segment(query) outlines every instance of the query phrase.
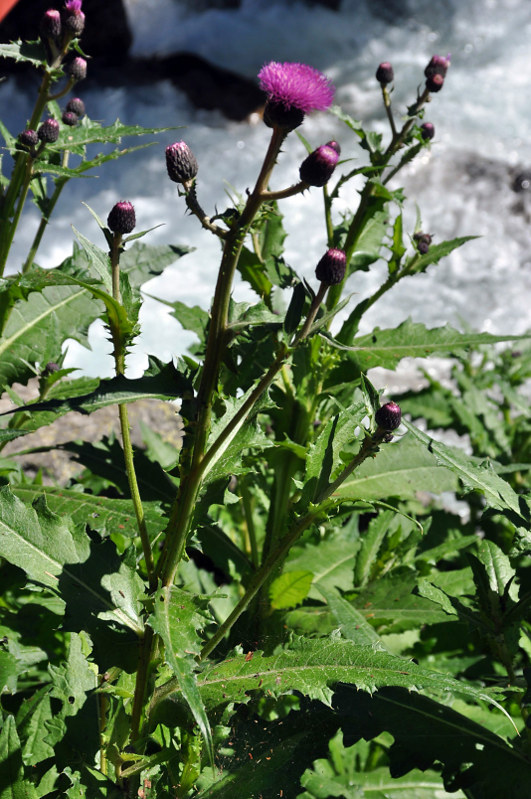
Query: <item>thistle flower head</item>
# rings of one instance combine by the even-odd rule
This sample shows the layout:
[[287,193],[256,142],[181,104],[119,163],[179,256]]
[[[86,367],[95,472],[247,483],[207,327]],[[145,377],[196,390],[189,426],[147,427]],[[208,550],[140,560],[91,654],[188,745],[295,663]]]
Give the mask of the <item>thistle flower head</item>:
[[79,98],[76,97],[69,100],[66,106],[66,110],[74,113],[80,118],[84,116],[86,112],[85,105],[83,101]]
[[376,412],[375,419],[377,426],[383,430],[391,432],[397,429],[401,422],[402,415],[400,407],[397,403],[390,401],[379,408]]
[[87,71],[87,62],[84,58],[80,57],[76,57],[69,63],[66,69],[67,73],[76,81],[82,80],[86,77]]
[[64,9],[67,13],[77,15],[81,13],[82,0],[66,0]]
[[193,153],[184,141],[179,141],[166,147],[166,163],[168,175],[172,181],[179,183],[186,183],[196,177],[198,170],[198,163]]
[[300,179],[309,185],[320,187],[325,185],[332,175],[339,159],[339,154],[337,149],[327,144],[328,145],[322,145],[312,152],[307,157],[302,163],[299,171]]
[[126,234],[131,232],[134,228],[136,224],[136,219],[134,207],[129,201],[120,201],[114,205],[109,214],[107,220],[108,227],[114,234]]
[[40,29],[41,36],[46,39],[47,38],[58,39],[61,34],[61,19],[59,11],[55,9],[50,9],[46,11],[41,20]]
[[65,4],[63,12],[65,28],[70,35],[78,37],[82,34],[85,24],[85,14],[81,11],[82,0],[68,0]]
[[330,248],[321,258],[317,265],[315,274],[318,280],[328,285],[335,285],[341,283],[345,276],[346,268],[346,255],[344,251],[336,248]]
[[261,87],[266,93],[271,101],[282,104],[287,108],[296,108],[304,113],[308,113],[314,110],[325,110],[331,106],[334,94],[334,87],[326,76],[313,67],[300,63],[280,62],[270,62],[261,69],[258,75]]

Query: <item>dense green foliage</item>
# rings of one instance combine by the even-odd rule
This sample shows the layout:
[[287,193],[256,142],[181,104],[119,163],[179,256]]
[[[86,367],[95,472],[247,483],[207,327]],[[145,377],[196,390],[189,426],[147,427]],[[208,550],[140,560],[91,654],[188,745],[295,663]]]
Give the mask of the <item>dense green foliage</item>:
[[[50,271],[34,262],[40,239],[62,189],[88,169],[136,149],[127,147],[87,156],[87,147],[153,131],[120,124],[103,125],[84,115],[73,128],[60,124],[59,139],[31,151],[1,126],[12,172],[0,178],[0,268],[2,273],[28,195],[42,212],[42,224],[20,273],[0,278],[0,385],[14,406],[0,417],[0,448],[13,441],[19,449],[0,460],[0,799],[57,799],[61,797],[244,798],[438,799],[450,795],[472,799],[526,799],[531,791],[531,644],[530,425],[525,390],[531,375],[531,350],[524,338],[507,350],[509,338],[412,322],[359,335],[362,315],[402,279],[424,273],[468,238],[427,245],[419,223],[409,235],[403,228],[403,191],[388,184],[399,170],[431,143],[421,128],[427,89],[411,105],[400,130],[396,127],[387,86],[380,86],[390,123],[389,142],[335,108],[345,155],[322,193],[327,246],[344,252],[347,276],[385,261],[388,270],[378,291],[356,304],[342,293],[345,280],[315,289],[285,262],[282,199],[308,187],[304,183],[275,193],[267,185],[286,132],[275,127],[255,189],[214,223],[199,206],[200,180],[184,180],[180,199],[224,248],[211,312],[175,301],[172,313],[198,340],[187,355],[167,364],[153,358],[141,379],[125,376],[126,354],[139,329],[142,283],[188,253],[178,245],[150,247],[96,219],[103,235],[104,249],[79,234],[71,257]],[[25,435],[60,421],[72,409],[86,414],[115,405],[122,437],[67,445],[84,470],[64,486],[24,473]],[[392,397],[406,418],[393,435],[374,420],[384,400],[370,382],[370,368],[396,369],[404,358],[433,355],[446,356],[452,373],[442,382],[426,371],[417,388]],[[43,113],[62,119],[53,84],[63,80],[63,59],[80,45],[70,36],[61,48],[40,42],[1,45],[0,56],[31,62],[44,75],[30,126],[36,128]],[[65,339],[85,340],[87,328],[98,317],[108,326],[117,372],[112,379],[79,377],[63,367]],[[180,450],[146,426],[143,450],[130,444],[127,406],[146,397],[163,402],[180,399],[185,436]],[[345,182],[362,176],[359,206],[339,217],[333,207]],[[230,294],[236,270],[257,295],[255,303],[234,303]],[[34,377],[35,399],[25,403],[15,388]]]

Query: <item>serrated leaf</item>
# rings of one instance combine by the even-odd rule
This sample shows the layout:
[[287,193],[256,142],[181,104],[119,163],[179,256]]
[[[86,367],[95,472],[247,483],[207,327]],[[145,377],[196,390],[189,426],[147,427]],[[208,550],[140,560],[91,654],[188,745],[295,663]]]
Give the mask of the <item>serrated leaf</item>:
[[338,590],[321,587],[318,589],[326,601],[335,620],[339,626],[342,637],[360,645],[373,646],[379,646],[383,648],[380,638],[373,628],[368,622],[365,616],[356,608],[339,594]]
[[38,795],[34,785],[24,778],[21,747],[14,716],[9,714],[5,717],[0,737],[0,799],[37,799]]
[[436,459],[438,463],[456,474],[466,490],[477,490],[484,496],[487,506],[505,512],[509,510],[526,521],[528,513],[521,509],[518,495],[514,492],[510,485],[497,475],[489,465],[480,465],[477,460],[468,456],[462,451],[434,440],[414,426],[405,422],[408,429],[412,434]]
[[30,63],[34,66],[39,67],[46,61],[46,53],[44,45],[41,41],[32,41],[28,42],[19,40],[17,42],[0,44],[0,57],[13,59],[17,62],[25,62]]
[[15,497],[8,486],[0,487],[0,554],[10,562],[24,570],[31,579],[53,588],[57,588],[57,579],[66,563],[80,563],[88,556],[88,540],[84,533],[78,532],[70,520],[58,516],[50,511],[43,496],[31,508]]
[[54,755],[54,750],[46,741],[43,735],[45,724],[53,717],[50,699],[50,686],[46,685],[28,698],[24,699],[17,714],[17,725],[23,746],[23,759],[25,764],[32,766]]
[[205,706],[209,709],[234,701],[245,702],[254,691],[270,692],[274,697],[297,691],[312,699],[330,704],[334,685],[340,682],[354,685],[358,689],[374,691],[385,686],[400,686],[412,690],[444,691],[452,695],[464,695],[475,701],[484,700],[492,702],[492,698],[480,689],[440,673],[423,668],[406,659],[395,656],[371,646],[361,645],[336,637],[327,639],[309,640],[300,639],[293,642],[290,649],[283,650],[276,655],[265,657],[256,652],[250,661],[245,655],[237,655],[206,670],[199,678],[198,683]]
[[415,497],[418,492],[426,491],[438,494],[444,491],[454,490],[456,486],[456,479],[448,469],[442,469],[438,459],[425,447],[420,445],[410,437],[406,436],[395,443],[383,444],[374,458],[368,459],[349,477],[342,483],[333,496],[344,499],[363,500],[385,499],[391,497]]
[[269,591],[271,606],[274,610],[292,608],[302,603],[307,596],[311,586],[313,578],[313,573],[308,571],[286,571],[272,582]]
[[200,644],[196,631],[207,623],[203,615],[198,614],[202,604],[198,598],[175,587],[163,587],[156,594],[154,600],[154,613],[148,618],[148,623],[161,638],[164,644],[165,658],[175,674],[180,690],[202,733],[212,763],[214,763],[214,754],[211,730],[204,703],[198,688],[197,677],[195,673],[195,662],[191,656],[199,654]]
[[[404,357],[425,357],[435,354],[454,354],[472,347],[528,337],[510,336],[497,336],[487,333],[468,332],[462,333],[448,326],[430,329],[421,323],[416,323],[409,319],[395,328],[387,329],[376,328],[369,334],[355,338],[348,347],[339,344],[339,347],[353,353],[359,366],[363,371],[377,366],[394,370]],[[333,346],[338,346],[337,342],[330,341]]]

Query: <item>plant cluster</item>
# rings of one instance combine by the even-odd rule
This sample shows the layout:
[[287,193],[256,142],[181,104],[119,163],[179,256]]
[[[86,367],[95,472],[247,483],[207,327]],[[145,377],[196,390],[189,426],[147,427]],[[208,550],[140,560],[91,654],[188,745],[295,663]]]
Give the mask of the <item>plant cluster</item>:
[[[364,313],[401,280],[421,275],[468,238],[435,243],[419,222],[409,234],[403,229],[404,194],[393,178],[434,140],[434,126],[424,119],[426,106],[443,86],[450,59],[433,55],[416,96],[400,120],[392,106],[393,67],[384,61],[377,71],[390,135],[374,134],[332,104],[334,88],[323,74],[304,64],[271,62],[258,75],[267,98],[263,119],[271,134],[255,183],[223,212],[210,216],[201,207],[200,160],[183,140],[166,147],[166,173],[178,186],[178,199],[219,242],[222,256],[210,312],[173,301],[172,313],[198,340],[185,356],[167,364],[152,358],[142,378],[126,377],[127,351],[138,332],[143,282],[187,254],[186,247],[141,244],[133,204],[118,200],[104,221],[93,215],[105,242],[101,248],[77,232],[72,256],[50,271],[39,268],[35,257],[58,198],[69,181],[136,147],[93,153],[97,146],[153,131],[116,122],[108,126],[93,121],[79,96],[58,105],[86,74],[88,63],[80,45],[85,19],[79,0],[45,13],[39,41],[0,45],[0,56],[31,63],[43,76],[28,127],[15,137],[2,125],[9,176],[0,175],[0,385],[14,403],[0,425],[0,448],[13,441],[20,449],[0,461],[0,721],[0,798],[118,797],[223,799],[227,797],[410,798],[526,799],[531,788],[530,667],[531,556],[529,481],[531,431],[523,389],[531,374],[531,350],[520,340],[517,350],[495,350],[493,344],[514,339],[405,321],[396,328],[358,332]],[[122,436],[66,445],[85,469],[66,485],[46,485],[20,468],[25,436],[75,410],[87,414],[106,406],[116,406]],[[316,283],[300,279],[284,256],[283,199],[309,190],[322,192],[326,251],[313,254]],[[452,380],[445,385],[426,373],[422,388],[389,398],[376,391],[367,373],[375,366],[395,369],[403,358],[433,355],[452,357]],[[337,116],[342,138],[308,148],[294,185],[274,189],[274,166],[289,155],[290,136],[313,110],[329,110]],[[79,377],[63,367],[65,339],[85,340],[88,325],[102,318],[113,344],[114,378]],[[180,450],[152,429],[144,429],[145,448],[132,447],[127,405],[141,398],[180,402],[185,435]],[[41,213],[41,223],[20,272],[4,277],[8,254],[29,195]],[[355,304],[344,289],[379,260],[387,270],[379,289]],[[335,204],[344,186],[355,178],[362,181],[358,205],[339,216]],[[237,303],[231,297],[236,274],[252,288],[257,301]],[[428,435],[425,428],[460,434],[468,449]],[[33,378],[34,401],[24,402],[16,389]]]

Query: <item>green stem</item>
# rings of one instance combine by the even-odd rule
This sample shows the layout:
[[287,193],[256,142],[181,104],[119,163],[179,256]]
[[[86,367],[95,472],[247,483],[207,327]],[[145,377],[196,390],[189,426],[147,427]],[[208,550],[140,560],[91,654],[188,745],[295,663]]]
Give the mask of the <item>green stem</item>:
[[240,490],[246,529],[247,532],[246,537],[246,553],[249,557],[254,568],[258,568],[260,560],[258,546],[255,524],[254,523],[251,496],[246,483],[246,477],[240,480]]
[[315,510],[307,513],[296,522],[288,533],[281,540],[275,550],[273,550],[253,577],[244,595],[211,639],[205,644],[199,656],[199,660],[203,660],[215,649],[256,596],[269,577],[280,565],[293,545],[314,520],[327,509],[327,502],[331,496],[339,487],[365,459],[378,451],[379,445],[388,433],[384,430],[377,428],[376,432],[365,439],[359,452],[351,462],[332,483],[328,485],[314,501]]
[[[136,475],[127,406],[119,403],[118,408],[126,473],[142,546],[148,579],[152,590],[157,586],[154,577],[154,562]],[[110,252],[112,284],[112,296],[117,302],[121,301],[119,282],[119,261],[121,249],[121,234],[115,233]],[[113,329],[113,324],[109,319],[114,345],[115,371],[117,375],[123,375],[125,371],[125,355],[124,348],[119,331]]]
[[[48,201],[46,212],[42,217],[31,247],[21,272],[25,273],[29,270],[34,260],[50,218],[61,193],[69,178],[63,177],[59,177],[56,181],[56,185],[54,191]],[[69,151],[64,151],[62,166],[67,168],[69,157]]]

